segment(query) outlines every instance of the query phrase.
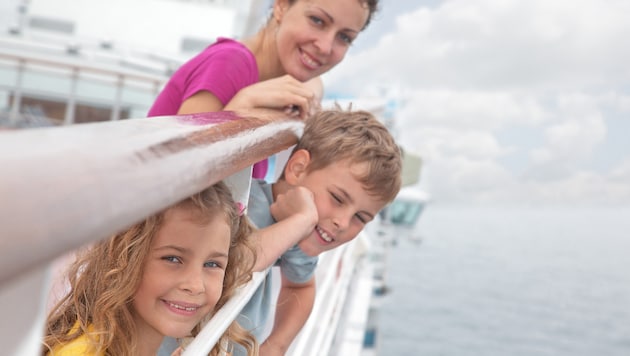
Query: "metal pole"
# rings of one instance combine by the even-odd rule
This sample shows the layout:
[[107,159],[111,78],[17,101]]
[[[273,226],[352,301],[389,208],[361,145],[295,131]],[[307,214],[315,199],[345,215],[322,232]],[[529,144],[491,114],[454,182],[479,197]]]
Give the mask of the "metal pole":
[[121,73],[118,76],[116,92],[114,102],[112,109],[110,121],[116,121],[120,119],[120,113],[122,97],[122,94],[124,82],[124,77]]
[[9,120],[13,126],[17,126],[20,118],[20,110],[22,94],[22,84],[24,72],[26,65],[26,61],[23,59],[19,59],[17,64],[17,68],[15,88],[13,95],[13,99],[10,113]]
[[79,77],[79,73],[80,69],[77,67],[73,67],[73,72],[71,78],[71,85],[70,92],[68,96],[68,99],[66,103],[66,108],[64,120],[64,125],[70,125],[74,123],[75,110],[76,102],[76,93]]

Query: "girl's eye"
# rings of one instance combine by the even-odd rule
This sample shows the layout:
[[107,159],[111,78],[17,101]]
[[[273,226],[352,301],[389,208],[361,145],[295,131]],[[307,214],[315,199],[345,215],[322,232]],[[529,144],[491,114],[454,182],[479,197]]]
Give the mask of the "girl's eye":
[[333,193],[331,193],[331,195],[336,202],[341,204],[342,202],[341,198],[335,194]]
[[221,268],[221,265],[219,263],[212,261],[206,261],[208,262],[204,263],[204,267],[209,268]]
[[163,260],[174,263],[181,263],[181,259],[179,257],[175,256],[166,256],[162,257]]

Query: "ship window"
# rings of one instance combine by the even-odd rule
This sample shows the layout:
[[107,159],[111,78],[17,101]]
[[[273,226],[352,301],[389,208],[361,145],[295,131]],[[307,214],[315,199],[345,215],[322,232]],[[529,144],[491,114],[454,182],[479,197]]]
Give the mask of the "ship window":
[[388,214],[389,220],[392,224],[396,225],[409,226],[413,226],[417,220],[422,210],[423,206],[422,204],[417,202],[411,201],[397,200],[390,205],[388,209]]
[[31,17],[29,21],[29,26],[33,29],[41,30],[50,31],[67,34],[74,34],[74,22],[44,17]]

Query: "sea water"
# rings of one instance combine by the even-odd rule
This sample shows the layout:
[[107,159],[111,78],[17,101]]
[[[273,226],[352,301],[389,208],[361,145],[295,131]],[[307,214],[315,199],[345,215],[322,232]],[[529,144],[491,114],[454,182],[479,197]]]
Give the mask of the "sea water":
[[385,297],[380,314],[379,333],[379,355],[442,355],[447,356],[484,355],[491,356],[516,355],[630,356],[630,209],[612,208],[588,209],[502,209],[448,208],[437,206],[428,206],[415,231],[423,238],[420,243],[400,238],[399,243],[390,250],[388,282],[391,292]]

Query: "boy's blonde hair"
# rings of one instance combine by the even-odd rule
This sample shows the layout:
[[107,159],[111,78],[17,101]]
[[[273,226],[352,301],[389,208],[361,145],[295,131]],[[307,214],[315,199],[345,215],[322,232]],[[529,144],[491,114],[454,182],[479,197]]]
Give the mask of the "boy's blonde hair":
[[[50,312],[46,324],[43,355],[47,354],[55,346],[67,343],[86,333],[97,350],[107,355],[132,355],[142,340],[138,340],[131,310],[131,302],[139,286],[143,272],[144,265],[154,238],[164,222],[165,213],[171,209],[183,209],[190,212],[195,222],[206,224],[217,214],[224,216],[230,226],[231,240],[222,293],[215,310],[223,306],[239,287],[250,280],[255,259],[255,251],[247,238],[253,229],[247,217],[241,215],[226,184],[218,183],[186,199],[166,210],[150,217],[131,227],[82,251],[68,270],[68,277],[71,289]],[[253,355],[257,347],[255,337],[233,323],[209,355],[219,355],[226,339],[242,344]],[[200,324],[191,331],[194,337],[200,330]]]
[[335,162],[347,160],[350,164],[367,163],[368,167],[366,175],[358,178],[370,195],[375,196],[385,202],[391,202],[400,190],[402,167],[401,151],[388,129],[370,113],[366,111],[346,111],[338,109],[320,111],[306,120],[303,134],[294,150],[304,149],[310,153],[311,160],[308,166],[308,171],[321,169]]

